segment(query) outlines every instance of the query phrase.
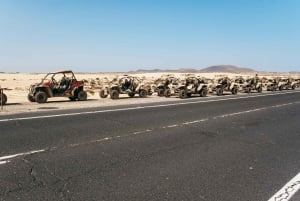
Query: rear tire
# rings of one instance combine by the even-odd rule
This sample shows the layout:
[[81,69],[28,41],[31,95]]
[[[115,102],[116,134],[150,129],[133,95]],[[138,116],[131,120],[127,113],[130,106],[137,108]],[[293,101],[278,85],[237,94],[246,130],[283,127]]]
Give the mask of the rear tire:
[[108,94],[105,93],[105,90],[101,89],[99,93],[99,96],[102,98],[107,98]]
[[159,97],[160,97],[164,96],[164,89],[158,89],[157,93]]
[[180,90],[179,92],[179,96],[182,100],[183,99],[187,98],[187,94],[186,90]]
[[6,94],[2,93],[2,97],[0,94],[0,101],[1,105],[5,105],[7,101],[7,97]]
[[86,101],[87,99],[87,92],[85,91],[79,91],[77,97],[79,101]]
[[139,93],[139,97],[144,98],[148,97],[147,96],[147,91],[143,89],[141,89]]
[[111,99],[119,99],[119,92],[116,90],[111,90],[110,95]]
[[42,91],[40,91],[36,93],[35,98],[36,102],[39,103],[46,103],[47,102],[47,98],[48,98],[46,93]]

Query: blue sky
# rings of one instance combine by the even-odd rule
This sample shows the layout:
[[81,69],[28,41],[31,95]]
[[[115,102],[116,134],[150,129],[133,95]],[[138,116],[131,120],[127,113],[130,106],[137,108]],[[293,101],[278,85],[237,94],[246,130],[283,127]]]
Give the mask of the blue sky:
[[0,71],[11,72],[42,72],[53,71],[67,68],[82,72],[123,71],[159,68],[165,69],[188,68],[202,68],[213,65],[228,64],[268,71],[289,71],[300,70],[300,11],[300,1],[295,0],[171,0],[73,0],[0,0]]

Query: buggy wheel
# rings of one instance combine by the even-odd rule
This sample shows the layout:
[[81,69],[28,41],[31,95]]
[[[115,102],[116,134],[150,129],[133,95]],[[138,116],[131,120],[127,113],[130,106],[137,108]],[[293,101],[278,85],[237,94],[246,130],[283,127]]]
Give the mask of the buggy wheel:
[[135,96],[135,93],[131,92],[130,93],[129,91],[128,96],[132,98],[133,97]]
[[238,91],[236,87],[232,88],[231,92],[232,92],[233,95],[236,95]]
[[262,88],[261,85],[258,89],[257,87],[257,91],[258,93],[262,93]]
[[223,91],[222,88],[217,88],[216,90],[216,94],[219,96],[223,95]]
[[70,97],[69,98],[70,101],[75,101],[76,99],[76,97],[72,96]]
[[275,85],[274,87],[273,85],[271,88],[271,91],[275,91],[276,89]]
[[30,102],[36,102],[36,101],[34,96],[30,94],[29,93],[27,97]]
[[159,97],[160,97],[164,96],[164,89],[158,89],[157,93]]
[[204,89],[202,89],[200,93],[201,98],[202,97],[206,97],[208,92],[206,88]]
[[296,86],[297,85],[292,85],[292,90],[295,90]]
[[46,103],[47,102],[47,98],[48,98],[46,93],[42,91],[40,91],[36,93],[35,98],[36,102],[39,103]]
[[279,89],[281,92],[283,90],[283,86],[280,86]]
[[179,93],[179,97],[182,99],[187,98],[187,94],[186,90],[180,90]]
[[83,101],[87,100],[87,92],[85,91],[79,91],[77,95],[77,97],[79,101]]
[[245,93],[246,93],[250,94],[251,92],[251,88],[249,87],[245,89]]
[[101,89],[99,93],[99,96],[102,98],[107,98],[108,94],[105,94],[105,90]]
[[165,90],[164,93],[165,97],[170,97],[171,95],[171,90],[169,89]]
[[2,93],[0,96],[0,101],[1,105],[5,105],[7,101],[7,97],[6,94]]
[[111,99],[119,99],[119,92],[116,90],[111,90],[110,95]]
[[142,98],[146,98],[147,96],[147,91],[143,89],[141,89],[139,93],[139,96]]

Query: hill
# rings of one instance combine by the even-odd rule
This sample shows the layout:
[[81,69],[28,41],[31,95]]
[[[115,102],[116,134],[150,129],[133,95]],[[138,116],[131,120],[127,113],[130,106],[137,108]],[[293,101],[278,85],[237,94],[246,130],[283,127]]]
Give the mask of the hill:
[[239,67],[232,65],[218,65],[214,66],[211,66],[206,68],[200,69],[187,68],[171,69],[152,69],[148,70],[144,69],[139,69],[135,71],[130,71],[130,73],[147,73],[164,72],[183,73],[226,73],[255,73],[256,71],[252,69]]
[[255,73],[256,71],[252,69],[248,68],[244,68],[231,65],[218,65],[214,66],[211,66],[200,70],[199,72],[206,73],[214,73],[218,72],[231,73]]

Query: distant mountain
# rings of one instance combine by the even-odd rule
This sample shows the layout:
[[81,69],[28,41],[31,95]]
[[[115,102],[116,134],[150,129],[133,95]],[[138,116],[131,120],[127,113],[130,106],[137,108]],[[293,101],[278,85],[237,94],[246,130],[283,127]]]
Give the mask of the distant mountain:
[[214,66],[211,66],[200,70],[199,72],[206,73],[214,73],[218,72],[231,73],[255,73],[256,71],[252,69],[248,68],[244,68],[231,65],[218,65]]
[[162,70],[164,69],[150,69],[152,70],[139,69],[135,71],[130,71],[130,73],[147,73],[164,72],[183,73],[255,73],[256,71],[252,69],[248,68],[243,68],[231,65],[215,65],[217,66],[212,66],[205,68],[201,69],[185,68],[174,69],[172,70],[168,69]]

